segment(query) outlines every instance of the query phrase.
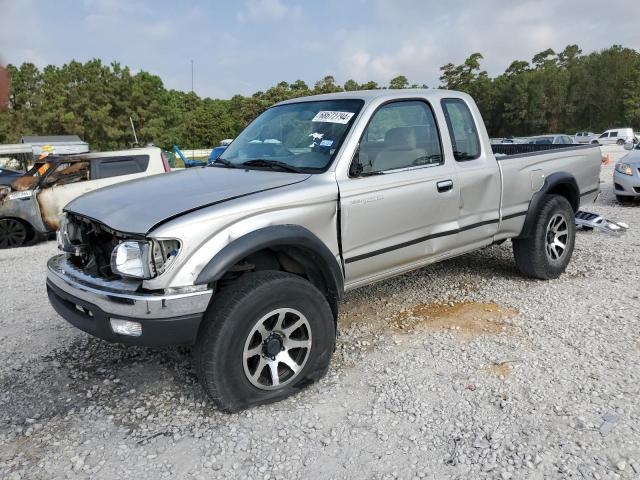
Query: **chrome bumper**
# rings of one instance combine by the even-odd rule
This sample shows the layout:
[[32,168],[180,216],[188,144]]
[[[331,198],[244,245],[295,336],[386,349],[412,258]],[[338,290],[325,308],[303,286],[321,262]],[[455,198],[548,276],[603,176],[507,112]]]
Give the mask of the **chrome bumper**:
[[149,319],[167,319],[203,313],[207,308],[213,293],[212,290],[166,295],[158,294],[139,294],[126,290],[131,285],[124,282],[105,282],[89,277],[67,262],[66,255],[62,254],[51,258],[48,262],[47,280],[57,288],[82,301],[96,306],[104,312],[110,315],[128,318]]

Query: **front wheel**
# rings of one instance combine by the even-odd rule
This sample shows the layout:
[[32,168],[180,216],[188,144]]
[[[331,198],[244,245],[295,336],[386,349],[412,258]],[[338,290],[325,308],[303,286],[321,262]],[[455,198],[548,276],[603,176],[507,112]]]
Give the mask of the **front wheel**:
[[266,271],[246,274],[220,293],[206,312],[194,351],[197,376],[205,392],[222,410],[231,412],[284,399],[324,376],[328,368],[335,343],[335,324],[332,312],[323,294],[309,282],[293,274],[275,271]]
[[14,248],[22,246],[26,244],[30,234],[29,229],[25,223],[19,220],[12,218],[4,218],[0,220],[0,249]]
[[516,264],[519,270],[526,275],[536,278],[545,279],[557,278],[565,271],[573,252],[575,241],[575,218],[573,209],[567,199],[558,195],[546,195],[543,199],[535,219],[533,228],[530,235],[526,238],[513,240],[513,248]]

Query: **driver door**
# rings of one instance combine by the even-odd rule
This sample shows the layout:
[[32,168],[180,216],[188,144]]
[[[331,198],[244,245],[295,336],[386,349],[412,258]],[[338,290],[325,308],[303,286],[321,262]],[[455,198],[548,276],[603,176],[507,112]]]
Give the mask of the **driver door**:
[[353,286],[407,270],[444,250],[446,242],[442,232],[457,228],[459,192],[456,179],[455,167],[452,162],[445,162],[435,119],[430,105],[422,100],[392,102],[381,106],[372,118],[361,139],[356,161],[361,167],[352,172],[352,177],[340,182],[341,236],[347,283]]

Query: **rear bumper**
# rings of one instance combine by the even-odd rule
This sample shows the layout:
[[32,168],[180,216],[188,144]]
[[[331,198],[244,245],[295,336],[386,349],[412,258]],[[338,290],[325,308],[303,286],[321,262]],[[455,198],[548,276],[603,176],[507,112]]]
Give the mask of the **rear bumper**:
[[[95,285],[90,285],[73,277],[73,267],[68,266],[64,254],[48,260],[47,291],[50,303],[58,314],[74,326],[90,334],[108,341],[126,344],[149,346],[188,345],[195,343],[199,327],[212,295],[212,290],[169,295],[143,294],[102,289]],[[130,320],[140,323],[142,331],[140,336],[121,335],[112,330],[110,319]]]

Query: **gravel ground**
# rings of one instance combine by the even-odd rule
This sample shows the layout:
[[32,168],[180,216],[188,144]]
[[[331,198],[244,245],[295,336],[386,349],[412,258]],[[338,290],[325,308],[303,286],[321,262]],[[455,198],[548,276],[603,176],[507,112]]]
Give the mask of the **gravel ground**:
[[[0,253],[2,311],[0,326],[0,478],[316,478],[485,478],[510,479],[583,478],[587,479],[640,478],[640,337],[638,326],[640,267],[640,204],[622,207],[614,201],[610,166],[602,169],[603,191],[593,210],[632,225],[626,235],[614,238],[598,232],[578,232],[576,249],[566,274],[554,282],[524,279],[515,269],[509,242],[349,293],[341,308],[337,349],[328,377],[289,400],[237,414],[222,414],[207,403],[192,372],[188,350],[127,348],[92,339],[69,326],[50,309],[43,286],[46,259],[57,251],[53,242]],[[611,148],[614,158],[624,152]]]

